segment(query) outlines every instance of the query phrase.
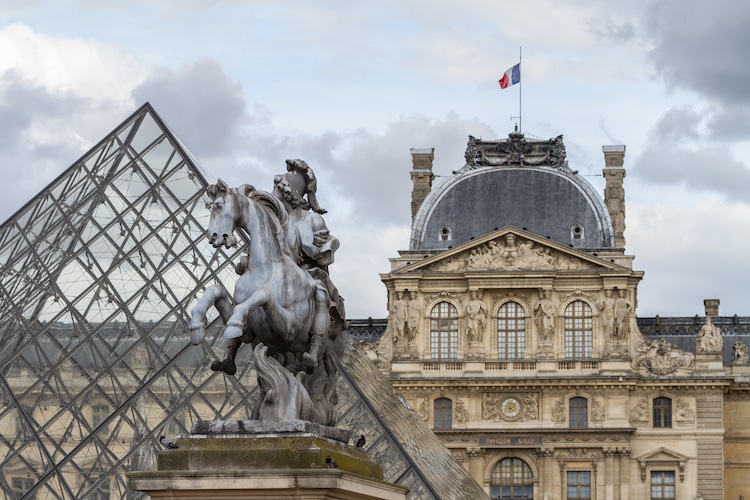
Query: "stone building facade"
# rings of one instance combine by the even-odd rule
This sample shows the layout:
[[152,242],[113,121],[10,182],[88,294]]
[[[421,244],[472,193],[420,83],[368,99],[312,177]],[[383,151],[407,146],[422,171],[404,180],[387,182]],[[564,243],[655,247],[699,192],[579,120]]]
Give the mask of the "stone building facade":
[[531,141],[516,131],[503,140],[486,141],[469,137],[465,165],[440,185],[433,186],[432,149],[413,150],[412,234],[409,249],[391,260],[391,271],[380,276],[388,291],[389,319],[381,337],[372,335],[372,324],[352,324],[351,333],[356,339],[358,327],[368,331],[370,355],[399,392],[492,498],[577,499],[714,499],[750,497],[750,457],[745,450],[750,442],[750,374],[745,337],[730,338],[747,330],[747,318],[719,318],[719,300],[705,300],[706,315],[682,327],[676,319],[666,318],[640,322],[635,314],[642,271],[635,270],[625,248],[625,146],[603,146],[605,189],[603,200],[568,164],[562,137]]

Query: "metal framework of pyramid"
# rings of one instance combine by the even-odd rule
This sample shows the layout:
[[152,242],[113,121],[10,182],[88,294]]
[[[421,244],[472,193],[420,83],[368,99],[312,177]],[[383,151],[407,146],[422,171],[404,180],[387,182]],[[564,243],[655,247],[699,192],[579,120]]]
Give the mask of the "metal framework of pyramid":
[[[105,499],[146,498],[128,489],[124,472],[154,468],[158,435],[186,435],[193,420],[248,418],[258,391],[249,349],[241,350],[236,378],[210,371],[209,364],[222,355],[221,323],[216,314],[210,318],[207,339],[199,346],[189,346],[186,330],[191,305],[205,287],[219,281],[231,288],[235,279],[234,266],[245,248],[215,250],[204,237],[209,215],[203,193],[207,183],[196,162],[147,102],[0,227],[0,488],[8,498]],[[368,452],[385,466],[386,480],[413,488],[412,498],[440,498],[400,442],[405,440],[378,415],[377,404],[366,400],[355,379],[344,369],[338,380],[342,425],[368,435]]]

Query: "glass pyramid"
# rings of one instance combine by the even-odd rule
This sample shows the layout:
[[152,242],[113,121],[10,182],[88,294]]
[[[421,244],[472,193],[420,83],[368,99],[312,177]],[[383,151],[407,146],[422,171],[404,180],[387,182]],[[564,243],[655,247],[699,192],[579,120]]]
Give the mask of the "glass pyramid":
[[[240,351],[235,378],[209,370],[211,362],[224,356],[219,315],[210,316],[207,339],[199,346],[189,345],[187,330],[190,307],[205,287],[219,281],[231,290],[236,276],[234,268],[245,248],[214,249],[204,237],[209,215],[204,194],[207,183],[196,162],[147,102],[0,227],[0,488],[8,499],[118,499],[147,497],[128,489],[125,471],[154,469],[158,435],[185,436],[196,419],[245,419],[251,414],[258,387],[248,348]],[[421,470],[430,464],[412,460],[403,444],[413,429],[394,427],[380,417],[376,401],[369,399],[357,384],[372,386],[380,375],[379,389],[396,397],[389,383],[376,369],[360,382],[351,368],[339,375],[339,426],[369,435],[368,452],[385,467],[387,481],[412,487],[411,499],[438,498],[429,492],[440,491]],[[466,473],[451,459],[454,478]],[[413,425],[425,427],[415,415]]]

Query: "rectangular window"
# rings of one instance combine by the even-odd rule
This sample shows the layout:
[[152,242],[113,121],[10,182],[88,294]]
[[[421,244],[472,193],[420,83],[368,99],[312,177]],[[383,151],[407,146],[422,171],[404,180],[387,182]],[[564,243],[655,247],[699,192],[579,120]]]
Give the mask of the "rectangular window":
[[[92,408],[92,427],[95,429],[104,422],[110,413],[109,405],[93,405]],[[108,433],[108,428],[109,427],[105,426],[100,430],[104,433]]]
[[591,500],[591,471],[567,471],[567,500]]
[[569,424],[570,428],[588,428],[588,412],[587,399],[582,397],[574,397],[569,400]]
[[653,399],[653,428],[672,428],[672,402],[671,398],[662,397]]
[[17,477],[13,477],[11,480],[11,487],[13,494],[13,498],[33,499],[37,497],[35,495],[29,496],[23,496],[35,485],[35,480],[32,478]]
[[651,500],[675,500],[676,494],[675,471],[651,471]]

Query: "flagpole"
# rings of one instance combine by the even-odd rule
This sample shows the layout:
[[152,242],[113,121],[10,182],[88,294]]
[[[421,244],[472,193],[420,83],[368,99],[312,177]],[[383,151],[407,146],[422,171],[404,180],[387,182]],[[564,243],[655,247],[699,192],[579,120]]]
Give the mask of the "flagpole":
[[[519,132],[523,132],[522,123],[522,92],[523,78],[520,78],[519,85]],[[522,48],[523,47],[519,46],[519,75],[522,70],[521,62],[522,56]]]

